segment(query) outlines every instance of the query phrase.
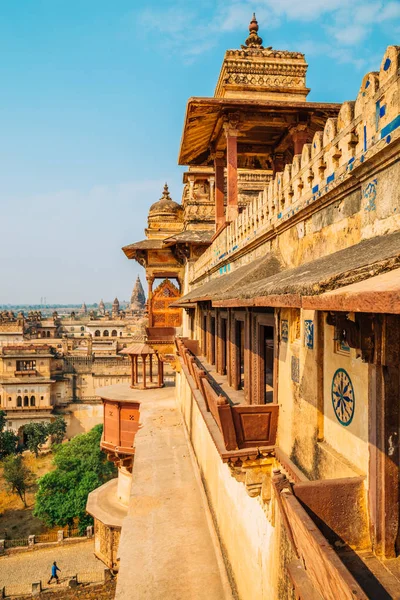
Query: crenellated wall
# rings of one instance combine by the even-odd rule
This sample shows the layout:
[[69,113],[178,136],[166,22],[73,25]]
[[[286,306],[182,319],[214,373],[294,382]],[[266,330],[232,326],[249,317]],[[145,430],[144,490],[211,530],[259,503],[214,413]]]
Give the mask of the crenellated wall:
[[[382,60],[380,71],[365,74],[356,101],[343,103],[337,119],[328,118],[323,131],[316,132],[311,144],[305,144],[301,155],[295,155],[292,164],[287,164],[283,172],[277,173],[275,177],[228,227],[224,229],[207,250],[196,262],[192,282],[194,286],[208,274],[222,274],[230,270],[230,262],[236,262],[245,250],[248,260],[254,259],[248,248],[269,242],[295,225],[297,233],[284,236],[279,249],[287,266],[296,266],[325,252],[318,245],[324,245],[326,251],[333,251],[372,236],[398,229],[400,224],[400,206],[396,200],[400,174],[392,156],[400,139],[400,46],[389,46]],[[357,231],[353,238],[349,237],[338,244],[325,239],[313,239],[314,255],[309,255],[306,242],[298,252],[293,253],[293,241],[301,239],[311,233],[318,233],[325,225],[324,216],[309,218],[319,212],[324,206],[337,202],[328,224],[349,218],[349,224],[344,223],[344,229]],[[379,176],[374,175],[384,168],[390,170],[378,185]],[[379,194],[380,198],[379,207],[376,199]],[[357,190],[357,196],[350,197]]]

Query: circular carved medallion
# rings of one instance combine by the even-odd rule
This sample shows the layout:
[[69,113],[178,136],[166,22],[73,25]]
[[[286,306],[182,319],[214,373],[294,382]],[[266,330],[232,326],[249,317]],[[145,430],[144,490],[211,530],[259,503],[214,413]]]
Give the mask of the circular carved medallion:
[[354,415],[355,405],[355,397],[353,385],[349,375],[344,369],[340,368],[335,373],[332,380],[332,387],[331,391],[333,408],[337,419],[342,425],[347,426],[351,423]]

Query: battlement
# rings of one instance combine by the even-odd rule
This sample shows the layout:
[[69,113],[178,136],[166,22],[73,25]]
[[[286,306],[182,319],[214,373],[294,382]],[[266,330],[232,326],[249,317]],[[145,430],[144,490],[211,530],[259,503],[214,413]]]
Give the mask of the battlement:
[[379,160],[378,156],[395,144],[400,136],[400,80],[399,76],[400,46],[389,46],[382,60],[380,71],[368,73],[364,76],[356,101],[343,103],[337,119],[329,118],[326,122],[324,130],[316,132],[311,144],[305,144],[301,155],[295,155],[292,164],[287,164],[282,172],[278,172],[264,189],[216,238],[213,243],[195,264],[193,282],[202,278],[206,273],[214,271],[243,250],[261,237],[267,237],[287,221],[295,222],[304,211],[317,210],[331,192],[348,181],[350,186],[356,170],[368,170],[368,164]]

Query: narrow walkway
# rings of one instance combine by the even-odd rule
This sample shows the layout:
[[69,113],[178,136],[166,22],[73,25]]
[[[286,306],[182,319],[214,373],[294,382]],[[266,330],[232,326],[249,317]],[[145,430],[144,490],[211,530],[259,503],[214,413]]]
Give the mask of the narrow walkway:
[[136,452],[133,474],[132,494],[128,515],[124,520],[119,550],[120,564],[115,600],[226,600],[231,597],[223,565],[216,550],[215,536],[210,531],[199,480],[194,468],[180,413],[175,403],[175,387],[167,387],[160,390],[145,390],[141,397],[141,429],[136,436]]

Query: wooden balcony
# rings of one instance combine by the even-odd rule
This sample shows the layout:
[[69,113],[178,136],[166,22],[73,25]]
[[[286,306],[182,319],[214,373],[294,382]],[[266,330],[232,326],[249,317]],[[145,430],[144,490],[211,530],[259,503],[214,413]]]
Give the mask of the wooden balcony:
[[97,392],[102,399],[104,412],[103,421],[103,435],[100,445],[102,449],[106,451],[110,459],[122,466],[127,466],[130,470],[132,467],[132,461],[135,451],[134,442],[136,434],[139,428],[140,406],[138,391],[130,388],[129,384],[118,384],[101,388]]
[[[229,451],[260,448],[265,447],[272,448],[275,444],[276,438],[279,408],[277,404],[251,405],[244,403],[234,403],[200,362],[193,352],[196,343],[191,340],[176,338],[176,345],[182,361],[190,377],[189,384],[199,391],[205,403],[206,409],[213,417],[223,438],[225,449]],[[243,395],[232,389],[232,394],[236,397]]]

